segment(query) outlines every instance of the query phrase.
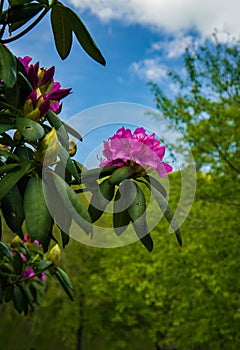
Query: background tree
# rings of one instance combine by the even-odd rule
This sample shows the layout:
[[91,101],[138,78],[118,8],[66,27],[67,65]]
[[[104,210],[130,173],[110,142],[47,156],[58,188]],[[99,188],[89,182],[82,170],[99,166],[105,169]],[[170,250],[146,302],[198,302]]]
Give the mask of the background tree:
[[[166,96],[165,90],[153,82],[149,83],[155,98],[157,109],[175,125],[181,131],[191,147],[196,164],[197,169],[211,173],[212,180],[207,189],[202,194],[202,198],[208,199],[213,198],[220,201],[219,192],[224,193],[225,200],[232,204],[239,204],[238,196],[239,192],[240,157],[240,93],[239,89],[240,71],[240,47],[239,42],[233,39],[226,43],[219,42],[217,34],[213,34],[213,41],[209,41],[206,45],[196,48],[192,47],[186,49],[184,58],[185,70],[180,74],[174,71],[169,71],[169,77],[177,89],[177,93],[172,96]],[[217,178],[217,187],[212,186],[215,182],[215,174]]]

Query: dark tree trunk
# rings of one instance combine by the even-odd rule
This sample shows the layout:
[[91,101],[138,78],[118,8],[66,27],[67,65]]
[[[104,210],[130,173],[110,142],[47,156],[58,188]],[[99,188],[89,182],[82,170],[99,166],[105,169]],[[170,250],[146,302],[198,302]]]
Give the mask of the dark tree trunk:
[[82,340],[83,328],[81,325],[77,330],[77,335],[76,333],[77,339],[76,346],[76,350],[82,350]]
[[78,328],[76,332],[76,350],[82,350],[83,348],[83,338],[84,320],[84,300],[85,298],[84,293],[81,289],[80,291],[80,295],[79,312],[79,321]]

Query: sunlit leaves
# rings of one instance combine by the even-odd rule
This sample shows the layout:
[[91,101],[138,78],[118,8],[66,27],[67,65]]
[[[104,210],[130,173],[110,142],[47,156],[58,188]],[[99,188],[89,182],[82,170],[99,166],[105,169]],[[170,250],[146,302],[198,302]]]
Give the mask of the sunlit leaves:
[[40,139],[44,136],[45,132],[44,129],[39,123],[27,118],[17,118],[16,121],[16,126],[18,130],[21,134],[26,140],[27,141],[36,141]]

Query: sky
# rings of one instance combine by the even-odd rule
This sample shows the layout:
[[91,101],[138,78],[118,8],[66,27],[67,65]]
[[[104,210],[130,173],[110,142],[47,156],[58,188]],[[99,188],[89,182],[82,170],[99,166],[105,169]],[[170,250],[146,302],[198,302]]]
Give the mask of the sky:
[[[104,67],[92,60],[82,49],[75,40],[69,57],[63,61],[59,58],[53,43],[49,16],[45,19],[30,33],[21,39],[9,45],[16,57],[28,55],[33,57],[33,62],[40,61],[40,66],[48,67],[55,65],[56,69],[55,80],[61,82],[63,87],[72,87],[73,93],[63,101],[63,109],[61,115],[63,119],[77,125],[78,131],[84,135],[95,135],[92,139],[92,149],[98,148],[103,136],[106,140],[106,130],[114,132],[110,124],[119,125],[126,123],[136,126],[142,126],[157,134],[161,139],[163,131],[158,126],[164,121],[153,119],[150,115],[141,116],[139,106],[144,106],[143,110],[155,108],[154,98],[147,83],[153,81],[159,84],[169,93],[173,92],[176,87],[167,80],[167,72],[172,69],[180,69],[183,61],[182,56],[186,46],[193,45],[197,46],[211,39],[212,34],[217,28],[220,40],[227,40],[229,34],[238,38],[240,30],[239,14],[240,10],[240,0],[234,0],[97,0],[68,0],[63,3],[75,10],[84,22],[100,49],[108,64]],[[130,113],[126,112],[131,104]],[[104,123],[109,127],[103,128]],[[101,104],[107,107],[100,108]],[[120,112],[116,113],[121,105]]]

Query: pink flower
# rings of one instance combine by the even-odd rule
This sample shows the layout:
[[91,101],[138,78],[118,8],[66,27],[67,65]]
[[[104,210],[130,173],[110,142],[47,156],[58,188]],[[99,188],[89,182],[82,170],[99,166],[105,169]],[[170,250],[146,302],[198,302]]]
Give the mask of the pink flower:
[[60,100],[70,94],[71,89],[62,89],[59,82],[54,82],[53,78],[55,71],[55,67],[53,66],[48,69],[44,68],[43,67],[39,68],[39,62],[34,64],[30,64],[32,57],[26,56],[23,58],[19,57],[18,59],[22,64],[26,71],[28,79],[31,84],[33,89],[27,98],[24,107],[24,115],[29,118],[34,120],[38,120],[46,114],[48,110],[50,110],[56,113],[60,112],[62,106]]
[[172,171],[172,167],[168,164],[162,162],[165,152],[165,146],[160,146],[160,141],[155,138],[155,134],[147,135],[145,128],[138,128],[132,133],[130,129],[126,129],[122,127],[111,137],[110,137],[108,141],[104,141],[104,149],[102,153],[105,156],[106,160],[100,159],[100,167],[109,166],[113,165],[116,166],[122,166],[131,162],[139,165],[145,168],[151,168],[157,171],[160,177],[165,177],[167,172],[168,173]]
[[43,271],[41,274],[40,280],[45,281],[46,279],[47,278],[45,273]]
[[26,271],[23,272],[22,277],[23,278],[29,278],[35,275],[33,268],[29,267]]
[[42,247],[42,244],[37,240],[35,240],[32,242],[30,236],[28,234],[24,234],[24,238],[22,240],[23,243],[33,243],[35,245],[39,247]]
[[19,253],[23,261],[23,262],[27,262],[27,258],[24,254],[20,252],[21,253]]

